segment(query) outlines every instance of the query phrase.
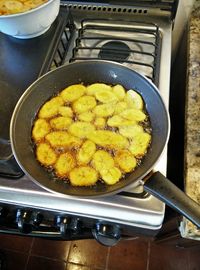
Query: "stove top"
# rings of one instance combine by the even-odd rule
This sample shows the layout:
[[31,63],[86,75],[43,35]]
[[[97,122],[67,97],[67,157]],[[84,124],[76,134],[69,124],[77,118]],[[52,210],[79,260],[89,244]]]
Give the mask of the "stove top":
[[[79,216],[83,216],[95,219],[105,220],[128,225],[156,230],[161,227],[164,216],[164,204],[151,195],[144,192],[142,186],[135,186],[117,195],[95,199],[81,199],[48,192],[35,184],[22,172],[12,156],[9,139],[9,122],[14,107],[18,99],[28,86],[42,74],[61,65],[74,61],[81,61],[89,58],[93,59],[100,58],[120,62],[140,72],[156,84],[167,106],[169,101],[170,64],[172,23],[168,16],[150,16],[143,18],[140,13],[134,16],[127,10],[125,21],[118,13],[108,15],[104,12],[100,13],[96,8],[92,14],[89,7],[79,9],[73,8],[73,5],[66,5],[61,7],[58,17],[48,32],[41,36],[30,40],[18,40],[0,33],[0,64],[1,100],[6,101],[0,109],[0,119],[4,125],[0,132],[0,148],[1,152],[0,159],[0,201],[21,206],[25,206],[52,211],[59,211]],[[166,148],[155,169],[166,175],[167,153]],[[86,12],[87,19],[83,19],[83,12]],[[71,7],[71,12],[67,9]]]

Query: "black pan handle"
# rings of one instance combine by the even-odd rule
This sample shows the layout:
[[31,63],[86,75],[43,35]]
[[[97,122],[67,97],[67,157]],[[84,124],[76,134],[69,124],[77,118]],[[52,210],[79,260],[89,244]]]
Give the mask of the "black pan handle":
[[169,206],[173,208],[187,218],[199,228],[200,228],[200,205],[193,200],[189,197],[182,191],[178,188],[169,180],[163,175],[159,172],[155,172],[145,181],[144,185],[144,189],[159,199],[164,202]]

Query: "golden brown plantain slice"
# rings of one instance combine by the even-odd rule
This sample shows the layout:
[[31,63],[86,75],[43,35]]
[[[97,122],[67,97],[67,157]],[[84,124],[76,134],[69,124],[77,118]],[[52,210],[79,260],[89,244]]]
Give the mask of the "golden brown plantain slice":
[[70,152],[66,152],[66,153],[61,154],[56,162],[54,166],[57,177],[58,176],[62,178],[63,178],[67,177],[69,173],[76,165],[76,161],[74,157]]
[[100,104],[102,105],[97,105],[93,110],[93,111],[97,117],[106,117],[111,116],[114,112],[115,108],[116,107],[112,105],[114,104]]
[[61,106],[58,108],[58,112],[61,116],[68,117],[72,118],[73,116],[73,112],[71,108],[72,107],[66,106]]
[[95,95],[96,99],[101,102],[104,103],[116,103],[118,100],[115,94],[110,91],[104,90],[100,90],[96,92]]
[[70,183],[74,186],[91,186],[95,184],[97,182],[98,178],[98,173],[92,168],[88,166],[80,166],[82,167],[75,168],[71,171],[69,175]]
[[32,136],[34,140],[34,141],[38,141],[42,140],[45,136],[46,135],[50,132],[50,126],[48,122],[44,119],[37,119],[34,124],[32,132]]
[[129,90],[126,94],[124,100],[127,104],[129,108],[132,108],[142,110],[144,106],[144,103],[142,98],[140,94],[133,90]]
[[122,112],[128,108],[128,106],[126,102],[122,101],[118,102],[115,106],[114,115],[116,115]]
[[8,0],[4,2],[5,7],[12,15],[12,13],[16,13],[21,12],[23,8],[23,4],[19,1],[15,0]]
[[98,152],[97,150],[93,156],[92,162],[92,166],[98,171],[100,172],[104,169],[106,169],[110,168],[114,166],[114,160],[111,155],[107,152],[103,150],[98,150]]
[[64,101],[67,102],[73,102],[85,94],[86,88],[84,85],[80,84],[75,84],[73,85],[72,85],[64,89],[60,94]]
[[116,167],[112,167],[110,168],[101,170],[101,173],[100,174],[105,183],[109,185],[113,185],[117,183],[120,179],[122,175],[120,170]]
[[102,117],[97,117],[94,122],[95,127],[98,129],[104,129],[106,125],[106,119]]
[[68,117],[59,116],[59,117],[54,118],[50,120],[50,124],[53,129],[62,130],[66,130],[72,122],[72,118]]
[[38,117],[41,118],[50,118],[56,116],[58,113],[58,108],[64,104],[64,102],[62,98],[58,96],[56,97],[55,97],[48,101],[43,105],[39,111]]
[[114,159],[117,164],[123,171],[127,173],[130,172],[136,167],[137,163],[137,162],[132,153],[127,150],[120,150],[116,152],[115,155]]
[[132,120],[137,121],[140,122],[138,121],[143,121],[147,118],[146,117],[145,113],[144,113],[140,110],[132,108],[133,109],[127,109],[120,113],[119,115],[123,118],[127,120]]
[[95,128],[93,124],[86,122],[77,121],[79,122],[75,122],[70,125],[68,129],[71,134],[77,137],[82,138],[87,138],[88,134],[89,134],[95,130]]
[[118,99],[119,100],[123,100],[125,96],[126,92],[125,94],[125,90],[123,86],[121,85],[116,85],[112,87],[113,92],[116,96]]
[[146,154],[148,148],[151,140],[151,135],[145,132],[137,134],[133,139],[132,139],[130,143],[129,150],[133,155],[137,157],[141,157]]
[[139,93],[134,90],[130,89],[127,93],[128,100],[127,101],[130,105],[130,107],[132,107],[136,109],[142,110],[144,106],[144,103],[142,97]]
[[95,115],[93,112],[88,111],[83,113],[82,113],[78,115],[78,119],[81,121],[90,122],[94,119]]
[[97,92],[102,91],[112,91],[112,87],[106,84],[102,83],[96,83],[89,85],[86,90],[87,94],[90,95],[95,95]]
[[119,133],[123,136],[127,137],[128,138],[132,138],[136,136],[137,134],[141,133],[145,132],[144,131],[143,127],[137,124],[133,125],[127,126],[120,126],[119,129]]
[[107,124],[108,126],[113,127],[129,126],[131,125],[131,126],[137,123],[136,122],[135,120],[131,120],[125,119],[119,115],[114,115],[114,116],[108,119]]
[[77,162],[80,164],[87,164],[91,161],[92,157],[94,154],[96,150],[96,144],[89,140],[86,140],[81,147],[77,154]]
[[82,143],[82,141],[78,138],[72,135],[65,131],[53,131],[45,136],[45,139],[50,143],[52,147],[64,147],[68,148],[79,147]]
[[74,102],[72,106],[75,113],[76,113],[80,114],[84,112],[89,111],[95,107],[96,105],[96,99],[92,96],[88,96],[84,95],[86,96],[81,97]]
[[49,166],[53,165],[56,161],[57,160],[57,156],[53,149],[46,143],[41,143],[37,145],[36,151],[36,155],[37,159],[41,164],[45,166]]
[[129,144],[127,138],[126,138],[121,135],[108,130],[97,130],[92,132],[86,137],[98,145],[101,146],[105,147],[109,149],[116,149],[127,148]]

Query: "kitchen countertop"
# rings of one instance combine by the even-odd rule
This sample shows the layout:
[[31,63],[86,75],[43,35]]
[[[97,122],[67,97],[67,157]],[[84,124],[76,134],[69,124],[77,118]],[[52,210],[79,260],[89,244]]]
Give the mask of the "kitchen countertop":
[[[200,204],[200,44],[200,6],[194,8],[191,14],[189,23],[188,42],[188,64],[187,77],[186,98],[185,121],[185,166],[185,173],[184,171],[185,179],[185,190],[186,194]],[[181,223],[180,230],[182,237],[200,240],[200,229],[199,229],[189,221],[185,218],[183,218],[183,222]]]

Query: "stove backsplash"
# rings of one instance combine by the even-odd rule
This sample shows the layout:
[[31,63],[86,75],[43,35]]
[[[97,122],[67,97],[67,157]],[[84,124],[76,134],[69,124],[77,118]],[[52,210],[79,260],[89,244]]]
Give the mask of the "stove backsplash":
[[179,0],[128,0],[130,1],[111,0],[91,1],[93,0],[85,1],[81,1],[70,0],[72,1],[65,0],[61,0],[61,5],[68,5],[71,9],[85,10],[89,9],[91,11],[115,12],[124,13],[129,12],[127,13],[142,14],[149,14],[147,13],[151,10],[155,9],[158,11],[155,13],[167,12],[170,16],[171,20],[174,20],[175,18]]

